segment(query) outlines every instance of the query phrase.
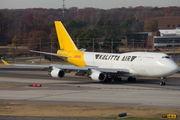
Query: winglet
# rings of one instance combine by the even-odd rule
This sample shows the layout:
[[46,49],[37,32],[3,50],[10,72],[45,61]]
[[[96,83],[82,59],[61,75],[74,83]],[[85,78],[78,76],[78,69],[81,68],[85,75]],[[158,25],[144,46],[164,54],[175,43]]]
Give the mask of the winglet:
[[1,59],[2,61],[5,65],[9,65],[5,60]]

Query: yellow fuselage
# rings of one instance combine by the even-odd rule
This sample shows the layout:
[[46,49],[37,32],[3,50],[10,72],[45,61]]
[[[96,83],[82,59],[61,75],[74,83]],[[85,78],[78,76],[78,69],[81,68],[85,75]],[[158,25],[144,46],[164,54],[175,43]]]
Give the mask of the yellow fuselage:
[[68,56],[68,58],[62,58],[65,60],[79,67],[85,67],[86,64],[84,60],[84,53],[86,52],[78,51],[70,51],[72,52],[62,50],[58,50],[57,53],[58,54],[66,56]]

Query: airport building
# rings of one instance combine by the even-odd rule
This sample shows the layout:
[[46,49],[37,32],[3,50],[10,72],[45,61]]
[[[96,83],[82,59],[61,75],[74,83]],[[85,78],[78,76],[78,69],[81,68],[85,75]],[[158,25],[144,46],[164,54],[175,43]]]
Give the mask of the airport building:
[[164,48],[176,46],[174,47],[180,47],[180,17],[161,17],[159,18],[158,19],[158,26],[159,32],[137,32],[130,34],[127,35],[127,47],[138,47],[155,48]]
[[180,27],[180,17],[159,17],[158,20],[158,28],[159,30],[170,29],[177,29],[175,28]]
[[171,29],[159,30],[160,32],[160,36],[154,36],[154,47],[160,48],[169,47],[175,47],[173,46],[178,47],[180,47],[180,28],[175,28],[177,29]]
[[160,36],[160,33],[158,32],[134,32],[136,33],[128,34],[127,35],[127,47],[132,47],[137,48],[135,47],[148,48],[153,48],[154,46],[154,36]]
[[158,27],[160,34],[160,36],[154,36],[154,47],[159,48],[174,47],[172,46],[179,47],[180,45],[180,17],[161,17],[159,18],[158,19]]

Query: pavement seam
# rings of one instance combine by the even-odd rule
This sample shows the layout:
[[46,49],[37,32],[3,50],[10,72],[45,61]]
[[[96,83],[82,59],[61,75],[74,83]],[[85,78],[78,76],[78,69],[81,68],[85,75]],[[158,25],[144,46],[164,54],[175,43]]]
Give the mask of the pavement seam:
[[89,91],[78,91],[80,92],[76,92],[64,93],[51,95],[46,95],[38,97],[36,97],[25,99],[19,100],[21,101],[34,100],[35,99],[48,97],[55,96],[59,96],[63,95],[74,94],[87,92]]
[[[172,89],[148,89],[134,88],[96,88],[99,89],[118,89],[131,90],[154,90],[167,91],[180,91],[180,90]],[[94,86],[94,88],[95,88],[95,87]]]

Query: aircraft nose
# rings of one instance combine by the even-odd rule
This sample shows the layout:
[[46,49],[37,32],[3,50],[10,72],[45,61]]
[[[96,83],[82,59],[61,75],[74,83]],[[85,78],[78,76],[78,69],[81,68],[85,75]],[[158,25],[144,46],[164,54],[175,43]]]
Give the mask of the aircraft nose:
[[172,72],[177,73],[179,71],[179,67],[175,62],[173,67],[172,65],[171,71],[172,69]]
[[167,65],[169,67],[166,68],[169,72],[170,75],[172,75],[178,72],[179,71],[179,67],[176,63],[172,63]]

